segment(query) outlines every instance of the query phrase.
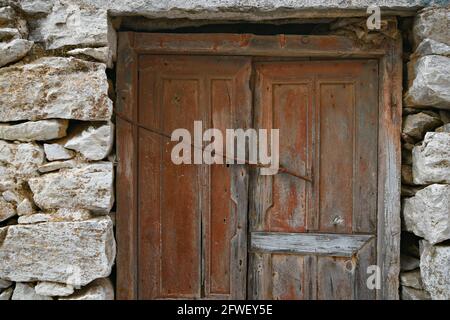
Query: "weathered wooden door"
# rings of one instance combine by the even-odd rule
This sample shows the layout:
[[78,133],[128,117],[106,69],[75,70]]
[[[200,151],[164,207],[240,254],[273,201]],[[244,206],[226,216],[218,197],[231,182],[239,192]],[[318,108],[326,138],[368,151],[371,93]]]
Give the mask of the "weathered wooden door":
[[[245,298],[247,263],[247,195],[248,185],[247,168],[242,165],[228,166],[224,165],[186,164],[176,165],[171,160],[171,150],[176,143],[167,138],[176,129],[188,129],[194,139],[194,121],[202,121],[204,129],[215,128],[224,132],[228,128],[246,128],[250,125],[251,97],[249,82],[251,71],[250,59],[237,57],[156,56],[150,55],[141,57],[139,67],[139,118],[143,128],[139,130],[138,172],[139,182],[139,235],[138,242],[139,297],[143,299],[182,298],[228,298],[241,299]],[[203,132],[197,132],[195,136],[203,138]],[[191,157],[199,150],[192,148]]]
[[[392,41],[374,48],[367,48],[348,38],[337,36],[268,36],[225,34],[149,34],[126,32],[119,35],[117,121],[118,176],[117,181],[117,290],[119,299],[216,299],[390,299],[398,297],[399,239],[401,88],[401,43]],[[285,170],[271,176],[261,176],[258,167],[246,165],[173,164],[170,151],[176,143],[167,139],[175,129],[187,129],[195,140],[194,121],[202,121],[203,129],[216,128],[224,133],[226,129],[280,129],[280,164]],[[381,280],[378,288],[366,286],[369,275]]]
[[257,63],[255,67],[256,76],[255,97],[255,124],[257,128],[280,128],[280,165],[300,175],[309,176],[312,182],[303,180],[291,175],[262,176],[256,171],[251,183],[252,192],[250,216],[251,262],[249,266],[249,297],[261,299],[375,299],[375,290],[369,290],[366,284],[368,266],[376,263],[377,164],[378,70],[376,61],[354,61],[277,62]]

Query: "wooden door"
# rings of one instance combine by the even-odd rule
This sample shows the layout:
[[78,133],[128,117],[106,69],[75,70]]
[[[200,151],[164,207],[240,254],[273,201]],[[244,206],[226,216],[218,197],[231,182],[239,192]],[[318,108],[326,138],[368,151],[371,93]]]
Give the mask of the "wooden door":
[[375,299],[375,290],[369,290],[366,284],[368,266],[376,263],[377,201],[378,65],[376,60],[356,60],[352,61],[265,62],[255,64],[256,81],[255,90],[255,126],[260,129],[280,128],[280,165],[300,175],[311,177],[312,183],[287,174],[263,177],[256,169],[251,182],[250,211],[250,232],[249,297],[257,299]]
[[246,166],[206,165],[186,164],[176,165],[171,161],[171,150],[176,143],[167,138],[177,128],[188,128],[194,140],[194,121],[202,121],[204,129],[215,128],[225,132],[225,128],[249,128],[251,119],[251,93],[249,87],[251,68],[250,59],[242,57],[142,55],[139,60],[139,91],[138,118],[141,125],[138,131],[138,198],[139,202],[138,219],[138,298],[143,299],[182,298],[196,299],[201,298],[242,299],[246,297],[248,180]]

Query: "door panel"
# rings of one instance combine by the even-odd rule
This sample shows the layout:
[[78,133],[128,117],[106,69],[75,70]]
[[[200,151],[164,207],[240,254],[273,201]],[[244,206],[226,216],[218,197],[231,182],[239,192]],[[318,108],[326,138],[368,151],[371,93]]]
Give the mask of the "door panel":
[[[376,61],[369,60],[349,61],[289,62],[263,62],[255,64],[255,128],[280,128],[280,165],[300,175],[312,177],[312,183],[283,173],[273,176],[261,176],[257,169],[252,173],[250,208],[250,234],[249,297],[269,299],[375,299],[375,291],[366,288],[367,266],[376,263],[376,219],[378,96],[378,69]],[[290,279],[290,285],[280,286],[280,279]],[[285,261],[284,266],[280,268],[280,261]]]
[[[167,138],[176,128],[187,128],[194,140],[194,120],[201,120],[204,129],[246,128],[250,126],[251,112],[251,97],[249,86],[251,68],[250,59],[236,57],[152,56],[140,56],[139,67],[139,121],[144,128],[139,128],[139,237],[138,241],[139,253],[139,299],[178,298],[245,298],[247,259],[247,198],[248,180],[245,166],[173,164],[171,160],[171,150],[176,143]],[[198,151],[191,146],[191,155]]]

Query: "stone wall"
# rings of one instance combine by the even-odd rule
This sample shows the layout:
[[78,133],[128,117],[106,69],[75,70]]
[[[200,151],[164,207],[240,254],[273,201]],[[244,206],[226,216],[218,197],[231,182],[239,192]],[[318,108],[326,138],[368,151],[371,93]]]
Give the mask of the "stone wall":
[[[39,13],[30,15],[13,3],[0,7],[0,300],[38,299],[42,300],[59,299],[72,300],[95,299],[114,299],[114,291],[110,276],[113,267],[116,251],[111,210],[114,203],[114,168],[112,154],[115,127],[111,121],[113,108],[106,71],[113,63],[116,42],[114,30],[109,24],[105,11],[93,18],[84,10],[72,5],[62,8],[55,6],[47,16]],[[47,1],[26,2],[38,11]],[[80,26],[88,27],[80,32]]]
[[[114,67],[117,39],[109,16],[141,15],[152,18],[176,18],[261,21],[265,19],[364,16],[367,6],[375,1],[364,0],[347,2],[326,0],[306,1],[278,0],[259,1],[221,0],[213,1],[185,0],[0,0],[0,300],[15,299],[114,299],[113,286],[109,279],[115,258],[114,222],[114,162],[113,87],[107,77],[107,70]],[[449,27],[449,10],[428,9],[418,15],[414,27],[415,51],[409,64],[409,80],[403,131],[403,159],[402,182],[404,229],[402,240],[402,299],[428,298],[441,299],[450,297],[450,232],[450,166]],[[385,12],[410,13],[425,5],[442,4],[447,0],[376,0]]]
[[433,9],[428,8],[421,11],[414,21],[413,32],[414,50],[408,64],[408,87],[404,103],[402,166],[403,226],[401,266],[401,298],[406,299],[450,299],[450,12],[449,8]]

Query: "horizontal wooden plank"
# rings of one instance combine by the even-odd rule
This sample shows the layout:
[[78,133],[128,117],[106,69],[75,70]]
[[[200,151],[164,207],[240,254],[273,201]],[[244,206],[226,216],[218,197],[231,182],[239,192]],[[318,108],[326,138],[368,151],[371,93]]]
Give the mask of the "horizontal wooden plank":
[[341,57],[378,57],[385,54],[385,49],[363,45],[347,37],[340,36],[290,35],[274,35],[230,34],[191,34],[135,33],[136,40],[134,49],[140,53],[192,54],[213,55],[243,55],[260,56],[313,57],[315,56],[336,58]]
[[254,252],[263,252],[280,253],[326,255],[331,256],[350,257],[359,251],[368,241],[374,237],[373,235],[359,235],[337,234],[297,233],[265,232],[251,232],[251,250]]

